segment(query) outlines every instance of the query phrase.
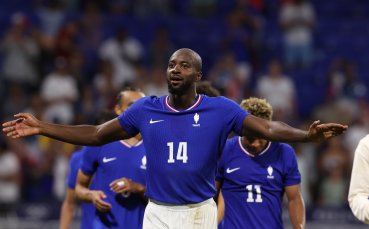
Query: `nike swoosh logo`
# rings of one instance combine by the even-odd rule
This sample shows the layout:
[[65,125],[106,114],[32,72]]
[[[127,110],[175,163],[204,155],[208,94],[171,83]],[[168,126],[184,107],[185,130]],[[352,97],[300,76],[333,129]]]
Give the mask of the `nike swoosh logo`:
[[116,160],[117,158],[116,157],[110,158],[108,158],[104,157],[103,159],[103,163],[105,163]]
[[233,169],[227,168],[226,172],[229,173],[231,173],[240,169],[240,167],[236,168]]
[[165,120],[153,120],[151,118],[149,123],[152,124],[164,121]]

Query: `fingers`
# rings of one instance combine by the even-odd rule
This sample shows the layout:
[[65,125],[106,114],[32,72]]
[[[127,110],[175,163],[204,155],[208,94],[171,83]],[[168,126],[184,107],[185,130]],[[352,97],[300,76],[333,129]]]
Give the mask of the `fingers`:
[[102,212],[104,212],[108,211],[112,208],[111,204],[108,203],[103,200],[104,199],[108,197],[102,192],[100,191],[96,193],[96,197],[94,199],[93,203],[98,210]]
[[112,191],[116,193],[120,193],[126,191],[130,185],[129,186],[129,181],[125,178],[121,178],[123,179],[119,179],[114,181],[109,185],[111,190]]

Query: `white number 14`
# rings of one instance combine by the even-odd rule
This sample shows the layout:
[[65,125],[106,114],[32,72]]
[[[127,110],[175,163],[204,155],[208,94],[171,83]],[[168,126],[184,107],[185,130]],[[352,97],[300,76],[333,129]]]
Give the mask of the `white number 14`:
[[[188,158],[187,155],[187,142],[179,142],[177,153],[176,160],[181,160],[184,162],[182,163],[187,163]],[[174,143],[172,142],[167,142],[167,146],[169,147],[169,156],[168,163],[175,163],[174,154]]]

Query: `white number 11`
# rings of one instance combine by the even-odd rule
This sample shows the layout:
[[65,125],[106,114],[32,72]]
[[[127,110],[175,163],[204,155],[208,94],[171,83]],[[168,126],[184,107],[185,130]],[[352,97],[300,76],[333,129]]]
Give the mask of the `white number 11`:
[[247,202],[254,202],[259,203],[263,202],[262,198],[261,197],[261,189],[260,185],[254,185],[254,188],[256,192],[256,199],[254,199],[253,194],[253,185],[247,185],[246,188],[248,192],[248,197],[246,201]]

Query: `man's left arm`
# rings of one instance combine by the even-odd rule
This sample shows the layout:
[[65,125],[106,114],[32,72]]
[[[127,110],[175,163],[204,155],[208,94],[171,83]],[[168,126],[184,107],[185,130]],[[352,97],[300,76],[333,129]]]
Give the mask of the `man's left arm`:
[[288,202],[288,207],[290,219],[292,225],[294,229],[298,229],[305,228],[305,207],[302,195],[301,196],[300,185],[298,184],[294,185],[293,185],[285,187],[285,191],[287,196]]
[[313,141],[317,142],[331,138],[339,135],[343,133],[347,130],[348,126],[340,124],[334,123],[321,124],[320,121],[316,121],[311,124],[309,130],[307,131],[295,128],[290,126],[285,123],[278,121],[271,121],[259,118],[255,116],[251,115],[247,115],[243,122],[242,131],[242,135],[245,136],[246,134],[265,139],[272,141],[285,142],[308,142]]

